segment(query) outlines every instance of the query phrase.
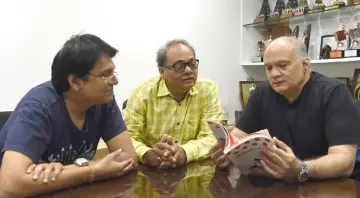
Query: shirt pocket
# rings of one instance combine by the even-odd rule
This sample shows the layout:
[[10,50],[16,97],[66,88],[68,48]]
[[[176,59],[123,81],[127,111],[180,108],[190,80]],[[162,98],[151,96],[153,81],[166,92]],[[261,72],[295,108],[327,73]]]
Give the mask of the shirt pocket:
[[199,127],[200,120],[196,119],[192,119],[194,120],[187,120],[185,126],[184,132],[182,133],[184,141],[187,142],[191,140],[195,140],[198,134],[198,133],[200,126]]

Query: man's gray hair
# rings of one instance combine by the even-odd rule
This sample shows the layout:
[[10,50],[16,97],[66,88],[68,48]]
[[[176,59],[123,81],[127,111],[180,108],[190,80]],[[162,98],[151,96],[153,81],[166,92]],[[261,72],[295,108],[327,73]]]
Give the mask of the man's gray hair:
[[270,43],[269,42],[268,47],[272,43],[279,42],[277,41],[282,40],[286,43],[292,44],[295,48],[297,57],[302,61],[309,57],[308,56],[306,45],[302,42],[303,41],[293,36],[282,36],[277,38]]
[[171,47],[178,44],[181,44],[187,46],[193,53],[196,57],[194,48],[186,40],[182,39],[174,39],[169,41],[164,45],[165,46],[160,47],[156,54],[157,54],[156,59],[156,60],[158,67],[164,67],[165,65],[167,53],[167,50]]

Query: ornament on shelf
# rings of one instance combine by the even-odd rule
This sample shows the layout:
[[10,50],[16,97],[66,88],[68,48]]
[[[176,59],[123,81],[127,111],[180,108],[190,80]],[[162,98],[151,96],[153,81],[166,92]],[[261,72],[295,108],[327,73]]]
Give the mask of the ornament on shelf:
[[308,24],[307,27],[303,33],[302,42],[305,44],[306,48],[307,53],[309,49],[310,36],[311,32],[311,24]]
[[322,0],[315,0],[315,3],[312,10],[309,10],[309,13],[319,12],[324,10],[326,7],[323,3]]
[[294,13],[295,13],[298,6],[297,4],[297,0],[289,0],[285,9],[283,10],[280,18],[286,18],[294,15]]
[[292,32],[292,36],[296,37],[297,39],[299,35],[299,25],[297,25]]
[[282,12],[285,8],[285,5],[284,0],[277,0],[275,7],[272,13],[270,13],[270,19],[273,20],[277,18],[279,18],[282,13]]
[[307,0],[300,0],[298,9],[297,10],[295,13],[295,15],[302,15],[308,13],[309,9],[309,8]]
[[260,40],[257,42],[258,46],[258,52],[257,56],[253,58],[253,62],[263,62],[263,56],[265,48],[272,40],[272,36],[270,35],[269,34],[269,38],[268,40],[264,40],[264,36],[261,36],[261,40]]
[[261,8],[260,11],[259,15],[256,17],[255,22],[256,23],[260,22],[264,22],[269,17],[271,10],[270,12],[270,8],[268,0],[263,0],[263,3]]
[[331,6],[326,7],[325,10],[337,9],[341,7],[346,5],[344,1],[340,0],[335,0],[331,5]]
[[342,24],[341,26],[341,30],[340,30],[336,32],[335,33],[335,38],[337,42],[337,45],[335,50],[338,50],[340,44],[341,47],[344,47],[344,43],[343,40],[344,42],[347,38],[348,33],[345,29],[345,25]]

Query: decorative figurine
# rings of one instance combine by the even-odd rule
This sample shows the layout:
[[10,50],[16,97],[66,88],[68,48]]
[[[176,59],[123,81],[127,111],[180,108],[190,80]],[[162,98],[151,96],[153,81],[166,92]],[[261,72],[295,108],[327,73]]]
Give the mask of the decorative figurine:
[[309,10],[309,13],[313,13],[322,11],[327,7],[323,4],[322,0],[315,0],[315,3],[312,10]]
[[299,5],[297,12],[295,12],[295,14],[296,16],[301,15],[308,13],[309,9],[308,3],[307,0],[300,0]]
[[283,10],[281,15],[280,18],[286,18],[294,15],[295,12],[297,8],[297,1],[295,0],[289,0],[285,9],[286,10]]
[[341,30],[336,32],[335,33],[335,38],[337,42],[337,45],[335,50],[338,50],[339,44],[342,48],[344,45],[343,41],[347,39],[348,32],[345,29],[345,25],[341,25]]
[[255,20],[255,23],[262,22],[264,22],[269,17],[271,10],[270,12],[270,8],[268,0],[263,0],[263,2],[260,12],[258,16]]
[[309,44],[311,31],[311,24],[308,24],[306,29],[303,33],[302,42],[305,44],[307,52],[308,52],[309,48]]
[[279,18],[282,13],[282,12],[285,8],[285,5],[284,0],[277,0],[275,7],[272,13],[270,13],[270,20],[274,20],[278,18]]
[[334,1],[331,5],[331,6],[326,7],[325,10],[338,9],[338,8],[346,5],[345,2],[344,2],[341,0],[338,0]]

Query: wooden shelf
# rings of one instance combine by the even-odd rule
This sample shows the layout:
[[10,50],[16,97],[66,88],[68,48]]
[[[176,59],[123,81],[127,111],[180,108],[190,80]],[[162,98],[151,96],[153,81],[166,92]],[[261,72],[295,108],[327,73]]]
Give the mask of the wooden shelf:
[[307,23],[317,21],[324,19],[339,18],[343,17],[348,16],[359,11],[360,9],[360,4],[352,4],[354,5],[345,6],[335,9],[325,10],[312,13],[307,13],[302,15],[286,17],[287,18],[283,18],[277,17],[279,18],[273,19],[269,18],[269,20],[263,22],[253,23],[248,23],[243,25],[243,27],[248,27],[261,28],[265,27],[269,25],[273,25],[285,23],[289,22],[298,24],[306,22]]
[[[336,63],[341,63],[356,62],[360,61],[360,57],[355,57],[353,58],[349,58],[333,59],[316,60],[311,60],[311,63],[315,65],[319,64]],[[241,63],[241,66],[263,66],[264,64],[263,62],[253,63],[248,63],[244,62],[246,63]]]

